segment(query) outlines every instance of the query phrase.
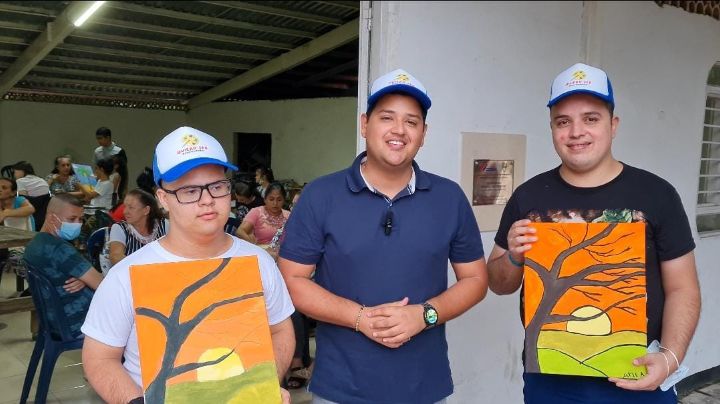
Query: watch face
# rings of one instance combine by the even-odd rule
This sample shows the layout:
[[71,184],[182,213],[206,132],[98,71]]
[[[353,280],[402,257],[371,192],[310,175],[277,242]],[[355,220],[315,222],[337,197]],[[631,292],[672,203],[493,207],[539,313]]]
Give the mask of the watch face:
[[425,319],[427,324],[432,325],[436,323],[438,319],[438,316],[436,310],[432,308],[430,308],[426,310],[425,315]]

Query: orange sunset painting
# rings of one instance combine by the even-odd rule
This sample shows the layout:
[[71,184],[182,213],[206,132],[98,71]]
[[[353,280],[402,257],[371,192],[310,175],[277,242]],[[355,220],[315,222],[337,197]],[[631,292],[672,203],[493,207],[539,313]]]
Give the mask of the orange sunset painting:
[[253,256],[132,266],[130,271],[145,401],[149,404],[172,403],[227,403],[280,404],[280,393],[257,259]]
[[526,331],[525,364],[526,372],[636,379],[646,375],[646,368],[632,365],[632,360],[646,354],[647,340],[645,265],[645,223],[567,223],[532,223],[532,227],[536,228],[538,240],[525,255],[524,294],[524,324]]

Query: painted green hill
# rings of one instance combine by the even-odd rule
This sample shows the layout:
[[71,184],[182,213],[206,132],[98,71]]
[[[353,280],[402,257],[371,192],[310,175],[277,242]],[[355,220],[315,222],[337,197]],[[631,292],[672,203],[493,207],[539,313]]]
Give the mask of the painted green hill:
[[538,359],[542,373],[574,375],[586,376],[605,377],[605,374],[597,370],[585,365],[568,355],[562,352],[550,349],[538,349]]
[[541,331],[538,341],[538,348],[543,348],[555,350],[566,353],[581,362],[601,352],[607,351],[611,347],[623,345],[634,345],[647,346],[647,339],[646,334],[633,331],[622,331],[612,334],[604,336],[590,336],[572,333],[564,331]]
[[189,382],[173,385],[168,387],[165,400],[166,404],[229,403],[276,404],[280,403],[280,395],[276,369],[274,363],[263,363],[254,366],[241,375],[222,380],[201,382]]
[[613,377],[618,377],[636,379],[645,375],[647,371],[644,367],[637,367],[631,364],[631,360],[637,357],[643,356],[647,351],[644,346],[632,345],[616,346],[594,356],[584,361],[583,363],[594,368],[602,370],[606,374]]

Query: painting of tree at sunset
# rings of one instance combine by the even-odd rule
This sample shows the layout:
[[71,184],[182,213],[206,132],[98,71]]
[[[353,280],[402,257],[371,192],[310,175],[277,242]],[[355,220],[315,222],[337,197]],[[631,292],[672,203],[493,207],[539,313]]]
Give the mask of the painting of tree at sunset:
[[527,373],[540,373],[638,379],[646,374],[646,368],[632,366],[632,360],[646,354],[647,340],[645,262],[645,223],[597,223],[562,222],[558,223],[533,223],[532,227],[536,228],[538,240],[525,255],[524,280],[524,325],[526,330],[525,365]]
[[278,404],[281,399],[257,258],[253,256],[171,263],[140,265],[131,267],[130,272],[145,402],[149,404],[197,403],[202,402],[227,403]]

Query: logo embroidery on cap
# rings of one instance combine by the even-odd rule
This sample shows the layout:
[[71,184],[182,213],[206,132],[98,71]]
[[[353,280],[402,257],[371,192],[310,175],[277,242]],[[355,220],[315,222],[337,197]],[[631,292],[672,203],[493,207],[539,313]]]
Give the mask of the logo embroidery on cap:
[[579,70],[572,73],[572,80],[566,83],[566,87],[583,86],[587,86],[592,85],[592,80],[586,80],[587,76],[583,70]]
[[191,134],[187,134],[182,137],[183,145],[183,147],[188,145],[193,146],[198,144],[199,140],[196,135]]
[[406,84],[411,85],[409,76],[407,74],[401,73],[396,76],[395,79],[390,82],[390,84]]
[[191,153],[205,151],[209,148],[204,145],[199,145],[199,139],[196,135],[192,134],[187,134],[182,137],[183,144],[176,154],[181,155],[185,155]]

